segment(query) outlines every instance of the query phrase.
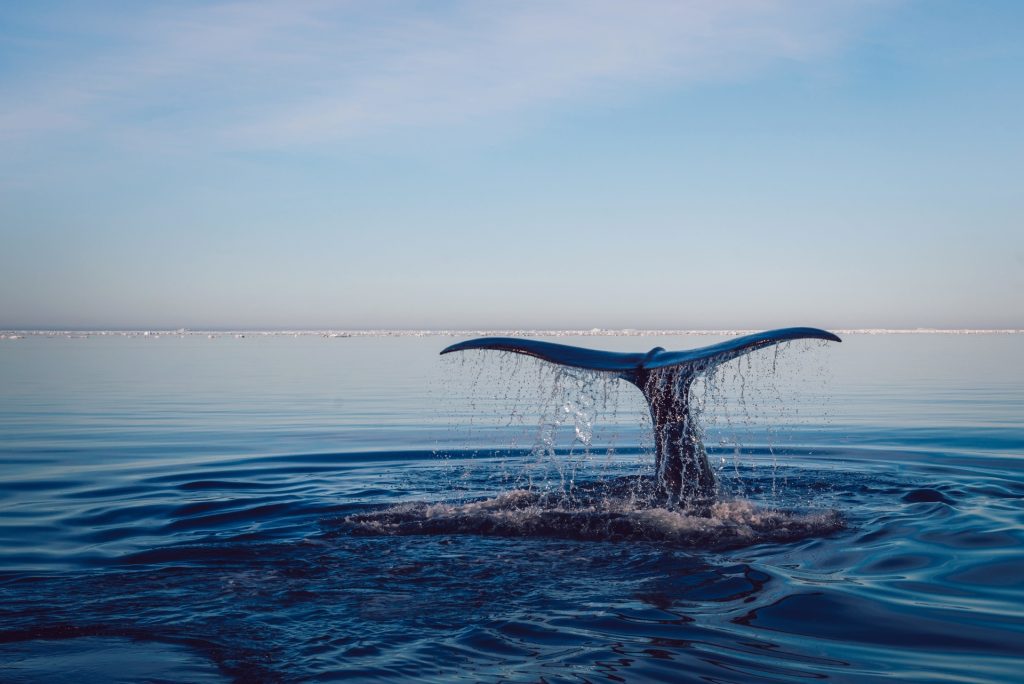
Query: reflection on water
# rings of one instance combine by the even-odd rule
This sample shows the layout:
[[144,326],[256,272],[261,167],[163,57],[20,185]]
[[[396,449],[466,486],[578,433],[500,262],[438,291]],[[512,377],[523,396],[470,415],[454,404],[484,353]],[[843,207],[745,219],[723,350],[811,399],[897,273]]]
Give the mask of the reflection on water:
[[[646,500],[651,474],[643,400],[612,384],[579,391],[578,381],[530,360],[517,367],[476,357],[453,362],[434,356],[448,339],[21,339],[0,345],[0,664],[3,681],[295,681],[353,679],[438,681],[868,681],[896,676],[913,681],[1015,681],[1019,678],[1024,531],[1024,377],[1021,336],[852,337],[838,349],[796,348],[728,368],[703,390],[705,437],[723,489],[719,508],[685,513],[661,509]],[[600,339],[609,348],[688,347],[715,341],[704,339]]]

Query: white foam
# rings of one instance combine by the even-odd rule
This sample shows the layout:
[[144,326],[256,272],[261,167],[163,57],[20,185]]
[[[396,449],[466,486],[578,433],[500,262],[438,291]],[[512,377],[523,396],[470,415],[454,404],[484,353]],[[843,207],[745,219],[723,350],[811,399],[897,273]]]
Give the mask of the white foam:
[[370,513],[349,516],[344,523],[360,533],[392,535],[423,534],[472,534],[527,537],[548,537],[595,540],[639,540],[660,541],[691,547],[719,548],[774,541],[785,541],[830,533],[844,526],[841,517],[834,511],[798,512],[761,507],[751,501],[739,499],[718,502],[703,510],[683,510],[639,503],[632,497],[608,496],[581,504],[569,499],[538,494],[525,490],[512,490],[487,499],[462,503],[407,503]]

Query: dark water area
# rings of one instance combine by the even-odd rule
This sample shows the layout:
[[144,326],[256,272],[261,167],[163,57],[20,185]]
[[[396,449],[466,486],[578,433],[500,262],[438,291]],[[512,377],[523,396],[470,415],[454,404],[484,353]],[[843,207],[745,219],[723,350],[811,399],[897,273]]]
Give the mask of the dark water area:
[[[842,344],[797,343],[728,363],[700,389],[704,441],[721,486],[717,505],[702,511],[667,510],[649,497],[652,477],[650,419],[636,389],[600,375],[562,372],[538,361],[482,352],[439,358],[447,337],[350,338],[165,336],[0,339],[0,682],[460,681],[483,682],[779,682],[810,681],[1017,682],[1024,666],[1024,335],[848,335]],[[563,341],[618,350],[701,347],[721,337],[573,338]]]

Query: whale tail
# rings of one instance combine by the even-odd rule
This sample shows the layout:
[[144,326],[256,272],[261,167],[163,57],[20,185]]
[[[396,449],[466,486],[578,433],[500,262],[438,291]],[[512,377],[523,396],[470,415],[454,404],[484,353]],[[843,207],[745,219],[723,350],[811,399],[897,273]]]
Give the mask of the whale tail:
[[614,372],[626,379],[638,372],[685,365],[703,371],[747,353],[769,346],[796,339],[819,339],[841,342],[839,337],[825,330],[805,327],[795,327],[755,333],[697,349],[669,352],[658,346],[646,353],[623,353],[590,349],[530,339],[503,337],[482,337],[450,345],[439,353],[443,354],[474,349],[485,349],[507,351],[536,357],[555,364],[598,371]]
[[638,387],[648,402],[655,433],[656,467],[659,489],[670,504],[699,505],[713,499],[716,487],[714,476],[706,457],[695,421],[690,413],[689,390],[695,376],[725,362],[759,349],[795,339],[818,339],[841,342],[839,337],[825,330],[806,327],[793,327],[762,332],[691,350],[668,351],[658,346],[646,353],[623,353],[589,349],[537,340],[503,337],[482,337],[454,344],[442,349],[441,354],[474,349],[499,350],[532,356],[558,365],[612,373]]

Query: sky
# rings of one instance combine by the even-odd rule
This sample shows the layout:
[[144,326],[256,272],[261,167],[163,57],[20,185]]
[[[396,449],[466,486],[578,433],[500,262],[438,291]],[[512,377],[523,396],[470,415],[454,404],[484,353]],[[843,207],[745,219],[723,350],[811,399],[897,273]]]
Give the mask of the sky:
[[1024,328],[1024,2],[928,0],[629,0],[504,1],[40,2],[0,4],[0,329],[222,328],[428,328],[497,329],[867,327]]

